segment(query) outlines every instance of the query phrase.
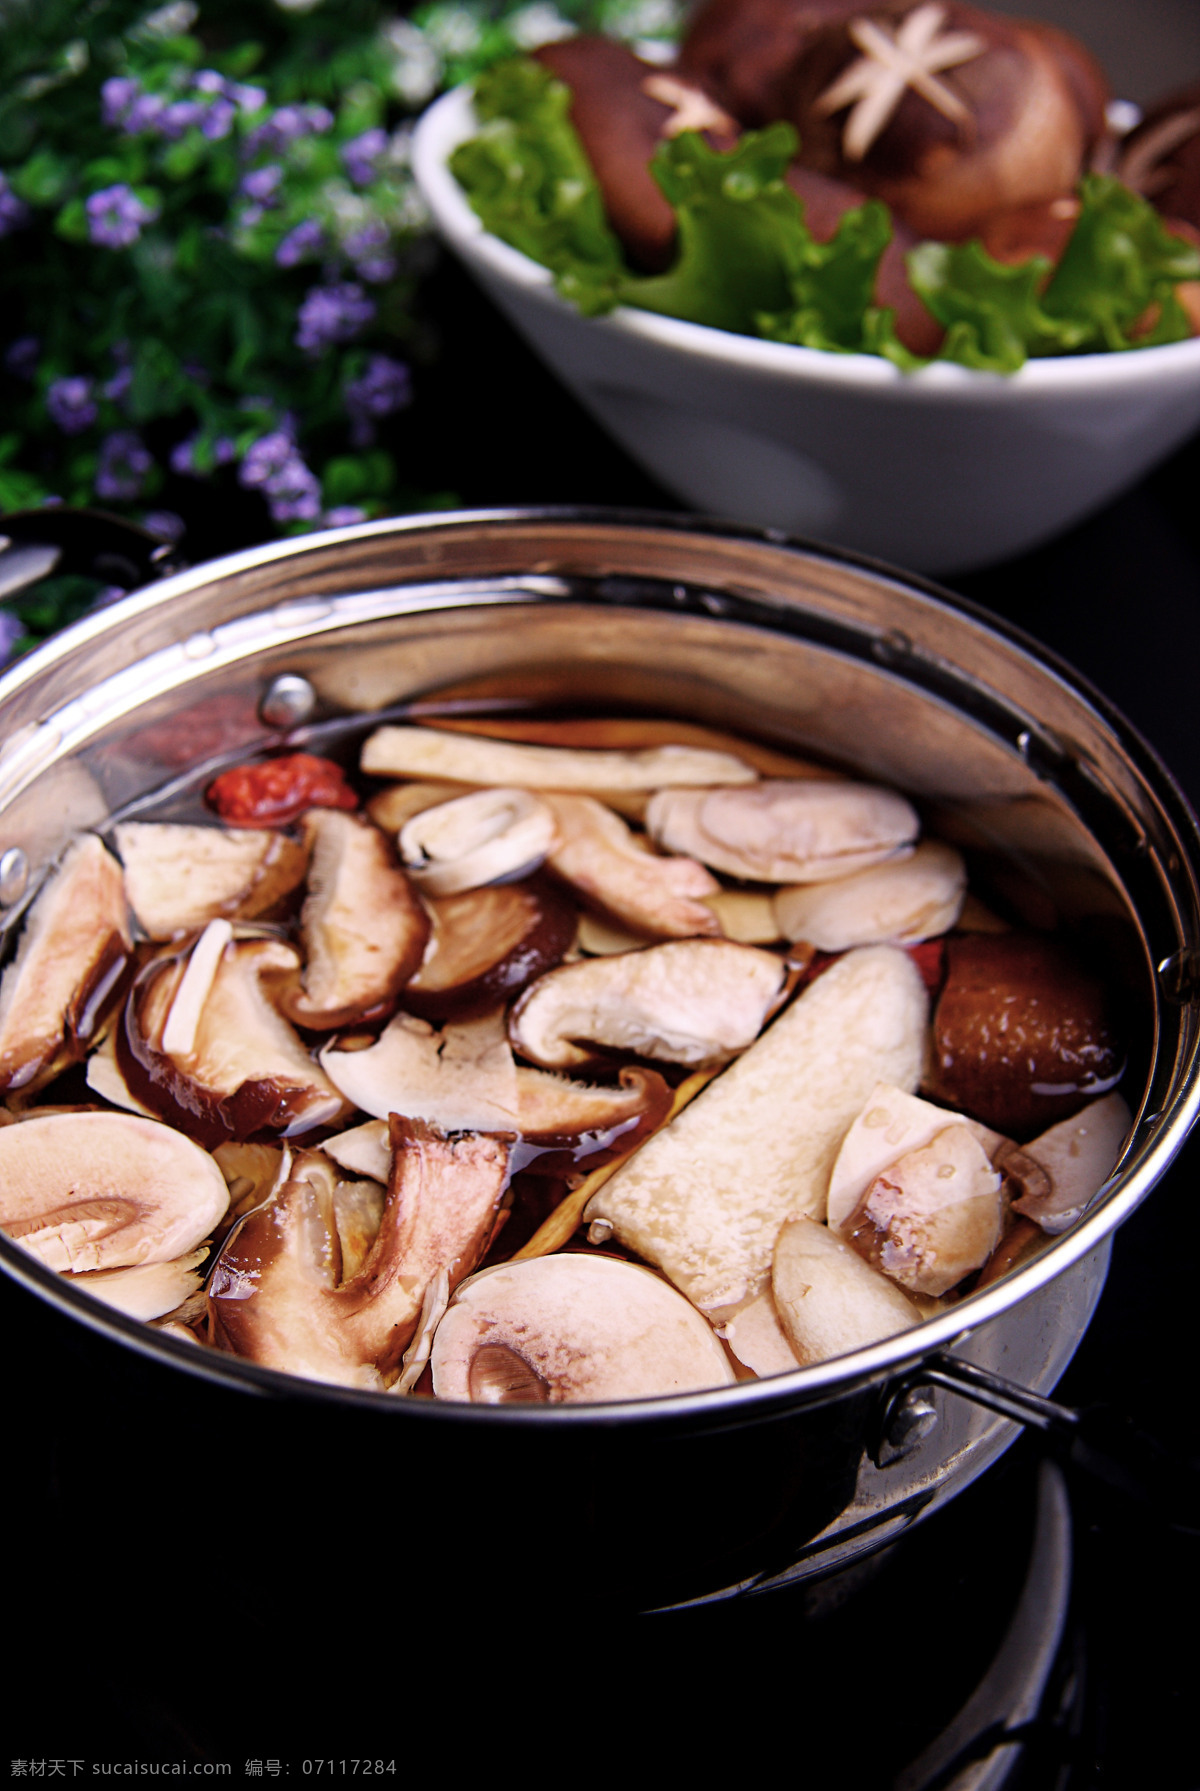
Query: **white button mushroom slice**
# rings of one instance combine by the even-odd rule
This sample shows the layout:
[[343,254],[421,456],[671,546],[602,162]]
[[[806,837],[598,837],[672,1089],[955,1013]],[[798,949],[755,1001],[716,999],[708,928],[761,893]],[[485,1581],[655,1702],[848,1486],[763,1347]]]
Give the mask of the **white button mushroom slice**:
[[440,1032],[428,1023],[408,1014],[397,1015],[371,1047],[354,1053],[327,1046],[319,1059],[329,1078],[354,1106],[380,1119],[399,1112],[448,1129],[515,1133],[519,1129],[516,1069],[505,1034],[503,1012],[498,1010],[468,1020],[448,1023]]
[[875,1178],[905,1153],[924,1147],[949,1125],[964,1124],[980,1143],[990,1159],[1007,1141],[1001,1135],[980,1123],[882,1081],[874,1087],[844,1137],[830,1176],[827,1201],[827,1221],[832,1229],[841,1231]]
[[515,1048],[542,1068],[566,1068],[595,1061],[598,1048],[630,1051],[652,1059],[693,1066],[723,1061],[749,1045],[757,1036],[787,979],[783,960],[762,951],[723,940],[669,941],[628,955],[580,960],[547,973],[527,990],[512,1010],[508,1032]]
[[1055,1236],[1064,1231],[1082,1214],[1116,1167],[1133,1123],[1130,1111],[1120,1094],[1113,1092],[1086,1107],[1077,1115],[1054,1126],[1023,1148],[1047,1172],[1051,1185],[1048,1192],[1014,1200],[1014,1209],[1037,1222],[1043,1230]]
[[364,773],[442,779],[480,785],[520,786],[537,790],[576,791],[649,791],[674,786],[710,786],[754,783],[758,774],[740,758],[729,753],[669,744],[640,750],[569,749],[522,744],[428,728],[384,726],[365,741],[361,761]]
[[882,945],[848,953],[817,979],[744,1054],[667,1126],[651,1137],[589,1202],[584,1219],[608,1218],[622,1243],[661,1267],[694,1303],[722,1323],[765,1285],[779,1226],[794,1211],[823,1217],[831,1168],[846,1131],[879,1079],[915,1087],[924,1061],[928,1002],[924,986],[907,953]]
[[196,1272],[208,1253],[208,1245],[201,1246],[171,1263],[142,1263],[137,1266],[63,1276],[69,1283],[130,1317],[147,1322],[171,1313],[202,1287],[202,1276]]
[[724,936],[740,943],[755,945],[773,944],[784,938],[771,896],[763,892],[722,889],[705,899],[704,905],[712,911]]
[[433,927],[424,960],[403,991],[403,1006],[427,1019],[442,1020],[506,1001],[559,961],[570,947],[577,926],[574,904],[547,881],[492,886],[425,901]]
[[926,1145],[904,1153],[876,1176],[841,1229],[841,1236],[877,1269],[910,1291],[936,1297],[944,1294],[985,1263],[999,1241],[1003,1222],[1002,1177],[993,1167],[983,1147],[965,1124],[952,1122]]
[[775,883],[808,883],[843,877],[911,850],[920,826],[913,809],[897,792],[847,780],[767,780],[748,789],[660,790],[648,803],[646,829],[659,844],[738,878]]
[[279,940],[254,940],[226,945],[198,1021],[192,1051],[174,1057],[161,1046],[164,1028],[186,961],[177,959],[152,964],[131,994],[118,1044],[118,1062],[131,1091],[160,1115],[211,1146],[267,1129],[292,1136],[341,1118],[347,1111],[342,1098],[273,1003],[263,981],[293,977],[299,966],[298,954]]
[[792,941],[803,940],[825,952],[838,952],[858,946],[879,943],[914,943],[942,934],[956,924],[966,890],[966,868],[958,851],[938,841],[924,841],[917,846],[911,857],[890,861],[833,881],[785,888],[776,893],[773,906],[783,936]]
[[302,824],[305,843],[311,852],[307,895],[300,920],[306,962],[299,988],[288,990],[281,1003],[286,1013],[298,1025],[322,1029],[348,1025],[368,1015],[386,1012],[420,964],[430,932],[428,918],[408,879],[395,862],[388,841],[374,825],[344,811],[318,807],[305,813]]
[[387,1121],[379,1117],[323,1141],[322,1149],[339,1166],[361,1176],[386,1184],[390,1176],[391,1156]]
[[415,1330],[429,1281],[444,1269],[452,1286],[470,1270],[486,1247],[507,1179],[507,1145],[494,1138],[471,1135],[449,1138],[422,1123],[394,1118],[391,1124],[393,1171],[377,1232],[357,1273],[345,1278],[337,1209],[337,1185],[327,1165],[302,1158],[299,1175],[284,1185],[274,1200],[250,1214],[226,1245],[209,1279],[208,1302],[215,1345],[266,1365],[326,1381],[378,1389],[395,1370]]
[[482,789],[421,812],[406,823],[399,832],[399,853],[412,879],[429,896],[445,896],[529,874],[542,863],[557,841],[558,829],[554,812],[545,800],[522,788]]
[[167,940],[198,929],[216,917],[250,919],[270,911],[302,882],[308,849],[299,841],[280,831],[253,829],[225,830],[215,826],[130,822],[115,827],[116,846],[124,866],[125,894],[142,930],[152,939]]
[[439,1398],[488,1404],[521,1402],[572,1403],[644,1398],[731,1384],[735,1375],[712,1329],[687,1301],[647,1269],[608,1258],[569,1253],[506,1264],[475,1277],[460,1287],[437,1331],[432,1350],[433,1389]]
[[702,898],[714,895],[720,886],[705,868],[689,858],[657,856],[615,813],[591,797],[551,794],[545,798],[557,822],[558,841],[548,855],[551,869],[578,892],[635,931],[650,937],[682,938],[720,935],[719,923]]
[[806,1366],[837,1357],[905,1331],[920,1322],[921,1313],[897,1286],[875,1270],[845,1242],[808,1217],[796,1217],[781,1226],[774,1254],[771,1285],[781,1325],[800,1363]]
[[719,1333],[738,1361],[761,1377],[791,1371],[802,1365],[782,1327],[771,1290],[768,1286],[721,1327]]
[[32,1118],[0,1130],[0,1228],[54,1270],[80,1272],[175,1260],[196,1248],[224,1214],[230,1200],[224,1179],[210,1155],[171,1127],[130,1114],[85,1112]]
[[95,835],[87,833],[74,842],[28,911],[16,957],[0,978],[0,1088],[25,1089],[54,1068],[61,1056],[82,1058],[95,1027],[98,1012],[124,967],[132,943],[119,865]]

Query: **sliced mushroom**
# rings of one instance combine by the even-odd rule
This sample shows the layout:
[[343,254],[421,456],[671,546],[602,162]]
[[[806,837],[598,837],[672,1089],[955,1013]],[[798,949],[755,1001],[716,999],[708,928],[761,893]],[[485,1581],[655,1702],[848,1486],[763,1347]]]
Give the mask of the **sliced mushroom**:
[[441,779],[486,786],[500,785],[559,791],[654,790],[670,786],[754,783],[757,773],[738,756],[699,748],[669,745],[633,751],[612,751],[531,746],[429,728],[384,726],[368,737],[363,747],[361,769],[369,774]]
[[682,938],[719,935],[719,923],[703,899],[717,894],[720,886],[704,867],[687,857],[664,857],[651,853],[619,816],[591,797],[553,794],[544,798],[557,824],[557,841],[548,854],[551,869],[586,898],[637,932],[653,937]]
[[763,775],[777,777],[827,776],[812,762],[767,745],[702,724],[657,716],[574,716],[567,718],[501,717],[437,718],[437,729],[505,740],[563,748],[639,751],[670,745],[704,749],[735,757]]
[[897,1334],[920,1322],[921,1313],[896,1285],[871,1267],[851,1246],[814,1220],[800,1216],[786,1222],[780,1230],[773,1257],[772,1288],[780,1324],[799,1362],[805,1366],[835,1358]]
[[147,1322],[173,1312],[202,1287],[203,1279],[197,1270],[208,1254],[208,1245],[202,1245],[172,1262],[156,1262],[79,1274],[67,1274],[64,1278],[72,1285],[131,1317]]
[[299,989],[288,990],[281,1003],[290,1020],[308,1028],[330,1029],[389,1012],[400,990],[420,965],[430,932],[428,917],[403,871],[397,866],[385,836],[372,824],[335,808],[308,810],[303,819],[304,840],[311,853],[307,898],[300,919],[306,962]]
[[1013,1202],[1015,1211],[1036,1221],[1044,1231],[1056,1236],[1067,1229],[1084,1212],[1117,1165],[1132,1124],[1131,1112],[1120,1094],[1113,1092],[1085,1108],[1081,1113],[1050,1128],[1026,1147],[1028,1154],[1048,1173],[1050,1188],[1021,1196]]
[[192,1050],[176,1057],[164,1050],[163,1035],[188,959],[161,959],[149,965],[131,991],[117,1040],[117,1064],[134,1097],[209,1148],[265,1130],[292,1136],[335,1121],[347,1111],[344,1101],[271,1000],[263,981],[294,976],[300,964],[296,952],[278,940],[256,940],[227,944],[199,1016]]
[[714,913],[723,936],[743,944],[760,945],[774,944],[784,938],[771,896],[761,891],[720,890],[705,899],[705,905]]
[[780,889],[773,900],[782,935],[792,941],[804,940],[823,951],[836,952],[874,943],[915,943],[944,933],[956,924],[966,890],[966,869],[959,852],[939,841],[922,841],[910,857],[886,862],[840,880]]
[[412,817],[469,793],[472,786],[440,780],[399,783],[379,792],[367,802],[367,811],[371,819],[386,833],[397,834]]
[[403,1006],[427,1019],[444,1020],[506,1001],[558,962],[571,945],[577,920],[569,900],[544,880],[488,887],[426,902],[433,929],[422,964],[402,994]]
[[984,1264],[1000,1239],[1004,1216],[1001,1175],[994,1169],[981,1143],[962,1123],[945,1126],[927,1145],[908,1151],[886,1167],[872,1181],[840,1233],[871,1265],[908,1290],[936,1297],[944,1294]]
[[512,1011],[508,1033],[515,1048],[534,1063],[553,1070],[594,1062],[600,1050],[628,1051],[657,1060],[694,1066],[726,1060],[755,1040],[785,981],[786,969],[779,957],[720,939],[672,941],[622,956],[583,959],[550,972],[526,990]]
[[750,880],[779,883],[809,883],[844,877],[910,850],[920,826],[913,808],[899,795],[882,787],[841,780],[767,780],[749,789],[659,790],[648,804],[646,822],[651,836],[670,851],[687,854],[729,875]]
[[504,1013],[498,1010],[469,1020],[448,1023],[441,1032],[415,1016],[400,1013],[386,1028],[375,1045],[360,1051],[346,1051],[330,1045],[319,1055],[322,1068],[351,1104],[381,1119],[398,1112],[452,1130],[515,1133],[519,1130],[516,1070],[504,1030]]
[[610,1258],[574,1254],[543,1257],[489,1269],[460,1287],[435,1335],[432,1353],[433,1390],[439,1398],[485,1404],[600,1402],[685,1392],[732,1383],[734,1372],[708,1324],[685,1299],[646,1269]]
[[639,934],[601,916],[582,910],[579,915],[575,944],[580,953],[590,956],[611,956],[641,949],[651,942],[644,934]]
[[284,832],[245,828],[232,832],[214,826],[129,822],[115,827],[116,845],[124,866],[125,894],[142,930],[152,939],[169,940],[200,928],[214,918],[257,918],[276,908],[302,882],[307,862],[307,847]]
[[123,970],[132,944],[120,868],[96,835],[86,834],[74,842],[34,902],[26,918],[17,954],[0,979],[0,1088],[32,1090],[53,1075],[62,1062],[82,1058],[93,1036],[100,1014]]
[[290,1176],[292,1156],[289,1146],[249,1142],[226,1142],[211,1152],[229,1187],[230,1209],[225,1221],[226,1226],[268,1200]]
[[112,1105],[127,1111],[141,1114],[150,1119],[158,1118],[156,1113],[132,1095],[117,1062],[115,1034],[110,1032],[87,1060],[85,1075],[88,1087]]
[[757,1042],[668,1125],[649,1139],[590,1200],[583,1218],[610,1220],[621,1242],[661,1268],[694,1303],[722,1323],[758,1293],[766,1282],[779,1225],[797,1211],[823,1216],[830,1172],[845,1133],[879,1079],[914,1088],[923,1064],[928,1003],[922,980],[904,950],[881,946],[859,949],[839,959],[783,1013]]
[[722,1326],[718,1333],[739,1362],[760,1377],[791,1371],[801,1365],[780,1321],[772,1291],[769,1285]]
[[415,883],[429,896],[445,896],[528,875],[542,863],[559,839],[555,814],[546,801],[525,789],[499,787],[479,790],[423,811],[406,822],[399,834],[400,855]]
[[382,1183],[371,1180],[337,1181],[334,1189],[333,1208],[342,1261],[341,1279],[349,1282],[362,1271],[381,1227],[386,1197],[386,1186]]
[[[315,1153],[303,1153],[295,1175],[269,1204],[253,1212],[225,1246],[210,1278],[208,1293],[213,1341],[217,1346],[266,1365],[321,1380],[378,1389],[395,1370],[416,1327],[426,1287],[438,1270],[445,1270],[452,1285],[472,1268],[486,1245],[507,1177],[507,1147],[495,1138],[472,1136],[449,1138],[419,1122],[392,1119],[393,1172],[377,1231],[357,1271],[346,1278],[338,1209],[338,1185],[330,1165]],[[342,1227],[352,1218],[343,1195]],[[360,1206],[355,1216],[363,1230],[367,1220]]]
[[386,1185],[391,1173],[391,1154],[387,1120],[373,1119],[323,1142],[322,1149],[339,1166],[355,1174]]
[[962,1124],[976,1137],[990,1159],[1008,1141],[989,1128],[882,1081],[872,1089],[841,1143],[830,1177],[827,1202],[827,1220],[831,1228],[842,1232],[874,1179],[905,1154],[922,1149],[949,1125]]
[[225,1212],[230,1200],[223,1176],[209,1155],[173,1128],[130,1114],[83,1112],[32,1118],[0,1130],[0,1228],[51,1268],[75,1273],[173,1261],[196,1249]]
[[[614,1133],[619,1128],[629,1129],[635,1121],[644,1121],[643,1130],[661,1122],[671,1103],[671,1090],[656,1072],[632,1066],[622,1069],[617,1087],[583,1084],[544,1071],[518,1066],[517,1077],[519,1129],[523,1138],[538,1144],[570,1144],[590,1134]],[[626,1148],[626,1136],[622,1136],[622,1149]]]

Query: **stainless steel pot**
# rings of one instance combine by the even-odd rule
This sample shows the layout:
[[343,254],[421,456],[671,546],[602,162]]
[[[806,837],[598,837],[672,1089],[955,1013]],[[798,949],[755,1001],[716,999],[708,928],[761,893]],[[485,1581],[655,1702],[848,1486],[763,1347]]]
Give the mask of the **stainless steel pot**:
[[[571,1535],[595,1540],[571,1571],[580,1594],[646,1607],[774,1584],[829,1569],[886,1541],[962,1489],[1011,1443],[1017,1419],[1066,1423],[1036,1399],[1054,1387],[1083,1334],[1102,1288],[1113,1231],[1147,1194],[1182,1142],[1200,1103],[1200,847],[1195,819],[1168,775],[1124,720],[1061,663],[972,606],[872,564],[765,535],[675,518],[600,512],[505,511],[394,520],[261,548],[169,577],[64,632],[0,679],[0,892],[10,924],[72,833],[132,813],[185,813],[216,766],[284,741],[333,747],[419,699],[636,708],[706,720],[841,763],[904,789],[939,833],[963,845],[978,882],[998,888],[1036,924],[1065,923],[1102,950],[1130,1009],[1135,1048],[1126,1088],[1138,1120],[1125,1161],[1084,1219],[1030,1264],[916,1331],[813,1369],[696,1395],[609,1407],[458,1407],[322,1387],[176,1342],[97,1305],[1,1238],[0,1262],[11,1277],[121,1350],[99,1351],[105,1374],[129,1374],[158,1414],[148,1433],[128,1439],[129,1458],[171,1450],[172,1399],[185,1408],[184,1376],[208,1382],[203,1410],[264,1500],[302,1484],[306,1499],[388,1500],[419,1484],[428,1564],[478,1582],[481,1554],[463,1545],[497,1487],[504,1509],[552,1500],[573,1514]],[[498,1572],[553,1579],[559,1563],[501,1549]]]

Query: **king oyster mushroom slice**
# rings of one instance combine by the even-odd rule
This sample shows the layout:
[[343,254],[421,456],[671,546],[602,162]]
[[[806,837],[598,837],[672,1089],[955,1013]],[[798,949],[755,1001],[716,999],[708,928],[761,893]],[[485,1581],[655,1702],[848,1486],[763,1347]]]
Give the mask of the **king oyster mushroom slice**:
[[493,886],[427,901],[432,930],[423,962],[402,993],[403,1006],[427,1019],[443,1020],[506,1001],[555,964],[570,947],[576,930],[576,915],[571,901],[545,881]]
[[951,1122],[927,1144],[908,1151],[884,1168],[870,1183],[856,1207],[841,1228],[841,1236],[878,1270],[912,1292],[935,1297],[942,1295],[984,1264],[1000,1239],[1004,1216],[1001,1174],[994,1169],[982,1145],[965,1124]]
[[175,1261],[164,1263],[145,1263],[130,1267],[65,1275],[69,1283],[131,1317],[147,1322],[173,1312],[203,1286],[203,1280],[197,1270],[208,1254],[208,1246],[204,1244]]
[[124,866],[125,894],[142,930],[152,939],[169,940],[200,928],[215,917],[251,919],[269,912],[302,882],[307,864],[308,845],[279,831],[251,829],[225,830],[216,826],[131,822],[115,827],[116,845]]
[[347,1112],[346,1103],[273,1003],[265,984],[282,977],[291,981],[299,967],[299,955],[279,940],[231,942],[225,946],[196,1019],[192,1048],[175,1056],[164,1048],[164,1035],[187,974],[187,958],[152,963],[131,992],[118,1042],[118,1064],[134,1096],[208,1146],[243,1139],[265,1129],[292,1136],[336,1121]]
[[748,789],[658,790],[648,805],[645,825],[654,839],[670,851],[687,854],[718,870],[743,879],[782,884],[818,882],[844,877],[910,850],[919,832],[919,820],[911,806],[892,790],[847,780],[766,780]]
[[920,1310],[890,1281],[874,1269],[844,1241],[809,1217],[799,1216],[785,1222],[778,1235],[773,1257],[772,1288],[780,1325],[800,1364],[805,1366],[840,1356],[897,1334],[920,1322]]
[[86,833],[74,842],[33,903],[26,918],[17,954],[0,978],[0,1088],[25,1089],[53,1073],[61,1059],[83,1057],[101,1008],[125,965],[131,941],[120,867],[96,835]]
[[1117,1165],[1132,1124],[1131,1112],[1121,1095],[1113,1091],[1085,1108],[1081,1113],[1052,1127],[1023,1148],[1048,1173],[1049,1187],[1013,1201],[1014,1210],[1033,1220],[1047,1233],[1058,1236],[1080,1217]]
[[374,825],[344,811],[317,807],[303,816],[303,838],[311,853],[307,896],[300,920],[306,960],[299,988],[288,991],[281,1003],[290,1020],[306,1027],[324,1029],[347,1025],[367,1015],[387,1010],[420,964],[430,933],[429,919],[403,871],[395,863],[387,839]]
[[399,1112],[447,1129],[515,1133],[519,1127],[516,1067],[505,1034],[502,1009],[463,1021],[447,1023],[441,1031],[409,1014],[397,1014],[371,1048],[348,1052],[329,1045],[319,1054],[323,1070],[351,1104],[381,1120]]
[[229,1199],[224,1177],[208,1153],[168,1126],[130,1114],[79,1112],[32,1118],[0,1130],[0,1228],[52,1269],[76,1273],[174,1261],[197,1249],[226,1211]]
[[428,728],[384,726],[365,741],[361,761],[363,772],[423,779],[443,779],[484,786],[513,786],[554,791],[646,791],[681,785],[735,785],[755,782],[757,773],[741,759],[729,753],[679,745],[666,745],[637,750],[570,749],[531,745]]
[[364,1234],[370,1220],[357,1196],[353,1215],[344,1206],[339,1227],[336,1174],[320,1153],[303,1153],[294,1175],[273,1200],[251,1213],[224,1247],[210,1278],[207,1296],[215,1345],[267,1365],[312,1378],[354,1386],[379,1388],[396,1369],[417,1325],[426,1288],[440,1269],[453,1285],[470,1270],[486,1247],[507,1179],[508,1146],[495,1138],[468,1134],[450,1138],[423,1123],[392,1117],[392,1172],[377,1232],[355,1271],[346,1276],[342,1233],[354,1222]]
[[639,933],[655,937],[677,938],[720,935],[720,923],[703,899],[719,892],[719,885],[703,866],[685,857],[664,857],[653,854],[616,813],[588,796],[552,794],[544,798],[557,824],[557,842],[549,852],[550,869],[585,897]]
[[804,941],[823,951],[836,952],[874,943],[914,943],[942,934],[956,924],[966,891],[966,869],[959,852],[939,841],[922,841],[910,857],[885,862],[831,882],[803,884],[778,890],[773,900],[782,935],[790,941]]
[[542,863],[559,838],[555,814],[545,800],[525,788],[485,788],[425,810],[408,820],[399,832],[399,853],[412,879],[429,896],[445,896],[529,874]]
[[831,1168],[846,1131],[879,1079],[914,1088],[923,1068],[929,1002],[920,976],[906,952],[887,945],[851,951],[816,980],[748,1050],[667,1126],[650,1138],[589,1201],[583,1219],[608,1219],[621,1242],[660,1267],[695,1304],[723,1324],[765,1286],[780,1224],[796,1211],[823,1218]]
[[1007,1142],[1002,1135],[975,1121],[882,1081],[873,1088],[843,1138],[829,1181],[827,1204],[827,1223],[835,1230],[843,1230],[874,1179],[905,1154],[925,1147],[948,1126],[964,1125],[978,1141],[990,1160]]
[[459,1288],[437,1330],[431,1356],[435,1395],[444,1399],[489,1404],[517,1402],[574,1403],[643,1398],[729,1384],[735,1375],[710,1326],[687,1301],[647,1269],[610,1258],[567,1253],[507,1264],[483,1272]]
[[518,1052],[544,1068],[561,1069],[592,1062],[606,1049],[630,1051],[652,1059],[693,1066],[724,1061],[750,1044],[758,1035],[786,980],[786,965],[774,955],[724,940],[679,940],[619,956],[582,959],[549,972],[527,990],[514,1007],[509,1020],[509,1037]]

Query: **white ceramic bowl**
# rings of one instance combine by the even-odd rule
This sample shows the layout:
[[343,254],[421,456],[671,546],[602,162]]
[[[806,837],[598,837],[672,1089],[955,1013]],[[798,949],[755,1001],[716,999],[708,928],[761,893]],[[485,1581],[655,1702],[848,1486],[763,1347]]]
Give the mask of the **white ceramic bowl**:
[[1066,529],[1129,485],[1200,426],[1200,339],[1135,352],[1037,360],[1012,376],[989,375],[944,363],[907,375],[876,356],[833,354],[758,340],[625,307],[602,319],[586,319],[557,297],[548,271],[485,231],[446,165],[451,151],[477,129],[467,89],[443,95],[420,119],[413,142],[413,169],[438,231],[516,327],[586,408],[638,463],[690,506],[731,520],[815,537],[923,571],[964,571],[1005,559]]

